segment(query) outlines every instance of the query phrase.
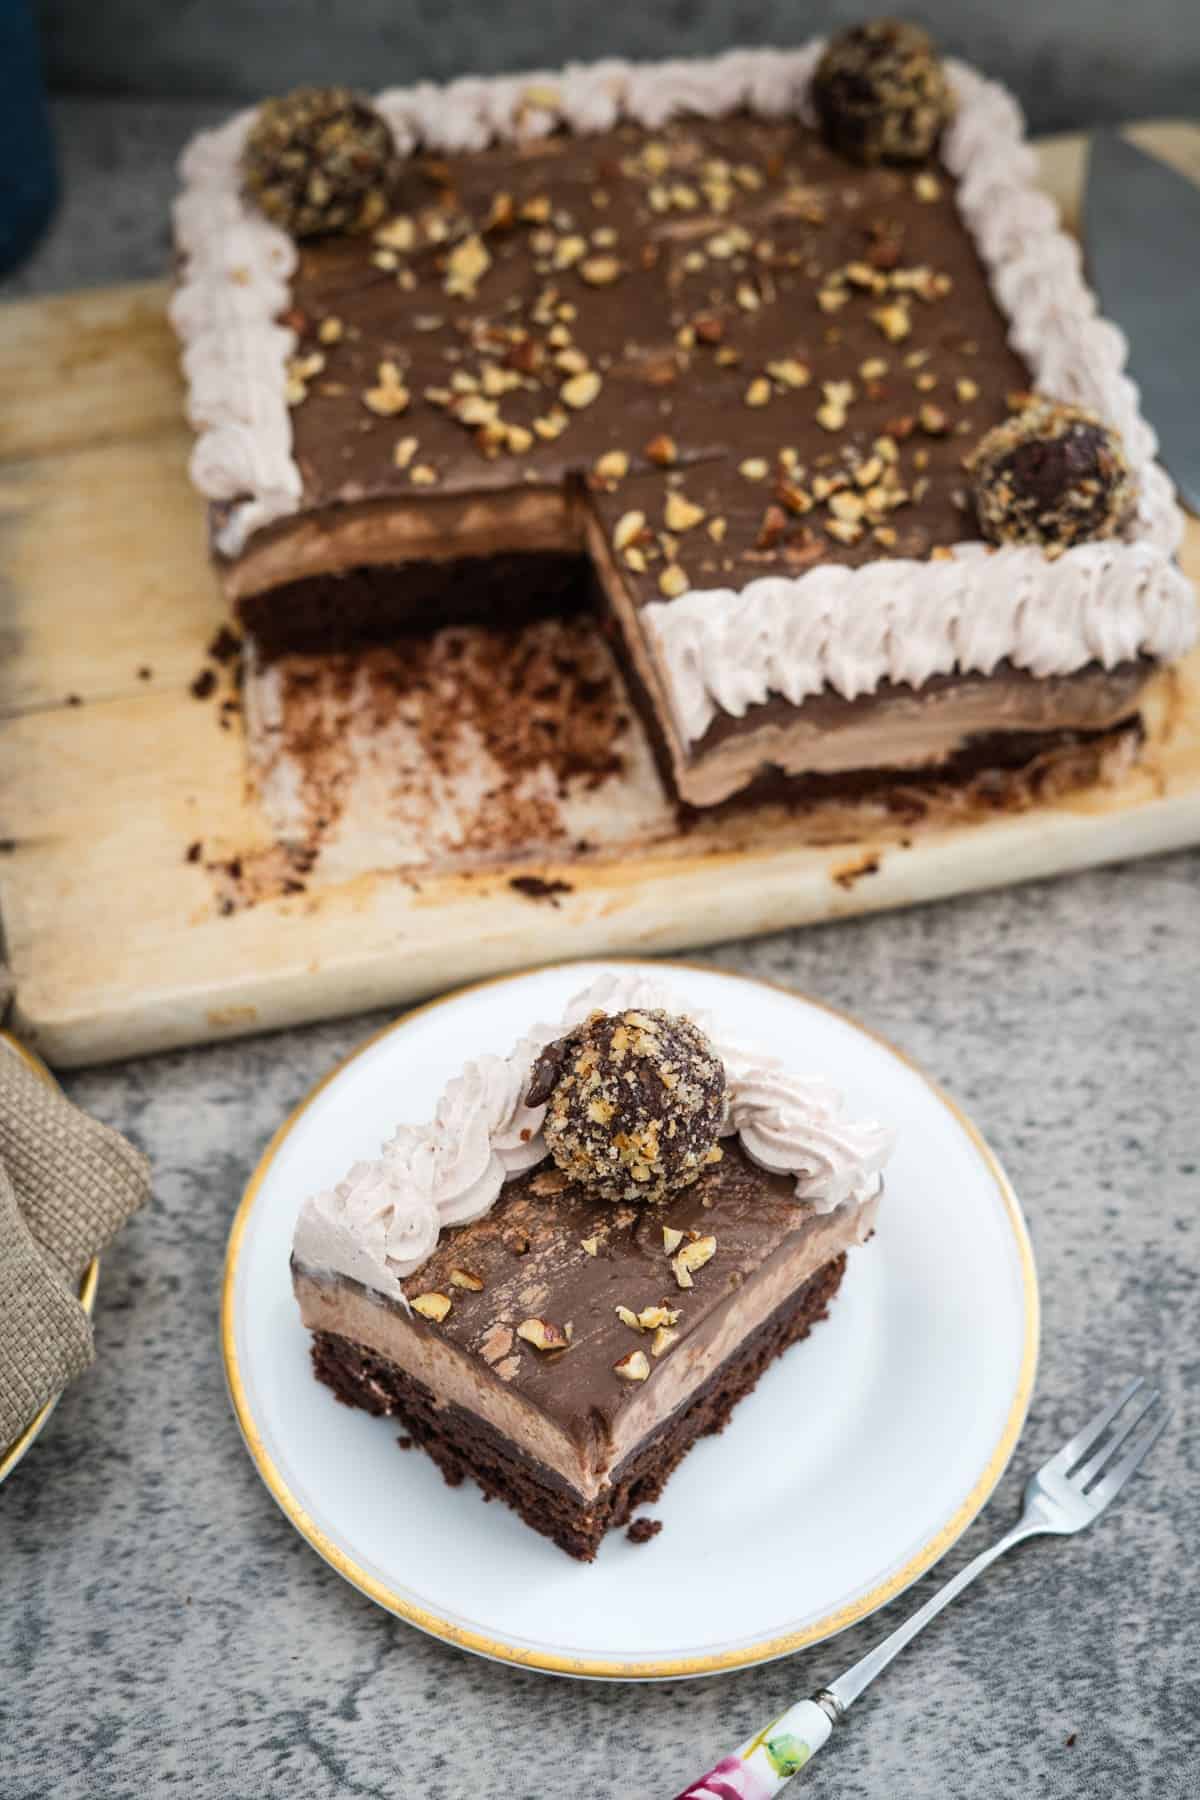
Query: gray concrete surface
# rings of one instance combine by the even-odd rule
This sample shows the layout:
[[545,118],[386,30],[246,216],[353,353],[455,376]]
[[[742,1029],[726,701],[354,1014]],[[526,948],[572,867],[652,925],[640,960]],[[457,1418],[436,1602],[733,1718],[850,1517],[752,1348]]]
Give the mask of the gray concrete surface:
[[[301,82],[339,78],[368,85],[388,85],[421,78],[447,79],[457,74],[545,67],[614,53],[645,57],[705,54],[736,44],[790,44],[871,13],[859,0],[664,0],[607,0],[601,5],[558,0],[355,0],[337,7],[326,0],[203,0],[39,0],[50,78],[57,88],[127,94],[234,95],[252,98]],[[1105,118],[1194,114],[1200,104],[1200,10],[1193,0],[1057,0],[921,0],[891,9],[922,19],[952,51],[977,61],[1017,89],[1038,130],[1064,129]]]
[[[354,1593],[296,1536],[256,1478],[224,1393],[216,1324],[225,1232],[247,1176],[284,1112],[377,1021],[365,1018],[71,1075],[70,1093],[139,1141],[156,1163],[154,1200],[106,1256],[96,1317],[97,1365],[63,1400],[50,1429],[0,1495],[0,1800],[344,1800],[645,1800],[672,1794],[714,1754],[835,1673],[901,1617],[908,1602],[785,1664],[708,1681],[641,1688],[576,1685],[486,1664],[425,1639]],[[1014,1517],[1024,1477],[1103,1394],[1142,1369],[1159,1376],[1175,1407],[1174,1426],[1119,1511],[1082,1539],[1027,1547],[941,1620],[863,1703],[806,1780],[816,1800],[1192,1800],[1200,1789],[1200,1614],[1196,1594],[1200,1460],[1195,1424],[1200,1385],[1200,854],[1182,856],[712,951],[721,966],[769,976],[847,1007],[919,1059],[971,1111],[1008,1166],[1030,1218],[1042,1283],[1044,1330],[1039,1386],[1025,1435],[995,1500],[941,1567],[948,1574]],[[150,274],[162,263],[170,155],[204,108],[71,101],[59,107],[69,191],[56,231],[9,293]],[[831,1521],[797,1519],[796,1531],[829,1531]]]

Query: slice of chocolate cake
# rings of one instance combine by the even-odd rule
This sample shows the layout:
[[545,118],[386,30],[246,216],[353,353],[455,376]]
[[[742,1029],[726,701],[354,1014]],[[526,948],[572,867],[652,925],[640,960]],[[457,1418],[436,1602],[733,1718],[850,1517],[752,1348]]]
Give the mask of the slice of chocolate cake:
[[1011,98],[958,62],[942,63],[920,31],[883,21],[795,51],[734,52],[707,62],[621,63],[382,92],[372,104],[338,90],[306,90],[239,117],[190,146],[175,218],[181,277],[173,304],[198,438],[191,473],[208,500],[223,586],[262,658],[479,619],[503,625],[598,604],[676,794],[697,807],[772,787],[800,793],[1013,763],[1135,721],[1146,678],[1195,639],[1194,598],[1174,562],[1181,522],[1112,328],[1097,319],[1072,246],[1042,194]]
[[377,1162],[357,1165],[337,1188],[306,1201],[294,1234],[292,1276],[317,1375],[344,1401],[393,1418],[430,1453],[452,1485],[469,1476],[572,1555],[590,1561],[606,1531],[624,1525],[637,1505],[654,1499],[697,1437],[720,1429],[769,1363],[822,1319],[843,1278],[848,1251],[872,1233],[892,1133],[881,1125],[851,1118],[828,1083],[790,1073],[772,1056],[726,1040],[713,1020],[686,1018],[667,986],[634,974],[603,979],[573,1001],[560,1025],[535,1028],[506,1059],[483,1057],[450,1083],[428,1128],[401,1127]]

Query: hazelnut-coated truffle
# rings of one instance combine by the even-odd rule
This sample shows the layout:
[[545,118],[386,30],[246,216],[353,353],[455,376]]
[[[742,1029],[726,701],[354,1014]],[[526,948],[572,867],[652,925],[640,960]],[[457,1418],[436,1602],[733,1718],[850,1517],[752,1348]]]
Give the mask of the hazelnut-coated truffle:
[[687,1018],[659,1010],[628,1009],[615,1014],[593,1013],[584,1023],[548,1047],[535,1064],[527,1097],[530,1106],[548,1102],[543,1131],[553,1161],[569,1179],[605,1198],[657,1200],[693,1182],[704,1168],[721,1157],[716,1143],[724,1114],[725,1068],[704,1033]]
[[307,87],[268,101],[261,107],[247,137],[242,161],[246,191],[268,218],[298,239],[336,232],[361,232],[377,224],[387,211],[387,191],[395,159],[394,142],[386,122],[367,101],[342,87]]
[[914,24],[885,17],[850,28],[831,39],[815,71],[811,96],[827,143],[848,159],[865,164],[921,161],[933,151],[953,108],[942,65],[927,34]]
[[1123,532],[1135,508],[1136,489],[1119,434],[1090,412],[1071,406],[1038,400],[986,433],[967,461],[981,534],[995,544],[1035,544],[1061,549],[1085,541],[1115,537]]

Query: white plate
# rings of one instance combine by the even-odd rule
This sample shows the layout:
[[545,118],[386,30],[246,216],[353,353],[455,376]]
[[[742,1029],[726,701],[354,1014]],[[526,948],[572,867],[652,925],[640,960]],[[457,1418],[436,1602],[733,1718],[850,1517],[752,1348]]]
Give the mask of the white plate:
[[680,1677],[757,1663],[826,1637],[880,1607],[942,1556],[982,1507],[1012,1453],[1034,1385],[1039,1307],[1033,1258],[1020,1208],[995,1158],[955,1105],[899,1053],[855,1023],[815,1002],[752,980],[677,964],[655,965],[685,1003],[714,1011],[736,1036],[764,1041],[799,1069],[827,1073],[860,1108],[900,1127],[875,1239],[856,1254],[828,1321],[772,1366],[723,1434],[694,1447],[653,1509],[665,1530],[644,1547],[613,1533],[592,1566],[575,1563],[469,1484],[451,1491],[425,1455],[396,1449],[397,1423],[344,1408],[313,1377],[287,1269],[291,1232],[303,1196],[340,1178],[354,1158],[372,1156],[399,1120],[422,1120],[461,1061],[486,1049],[502,1054],[535,1019],[551,1019],[608,964],[570,964],[480,985],[407,1015],[369,1042],[300,1105],[269,1146],[233,1223],[226,1266],[222,1336],[231,1396],[250,1451],[271,1492],[300,1532],[341,1574],[381,1604],[441,1638],[503,1660],[560,1673],[610,1677]]

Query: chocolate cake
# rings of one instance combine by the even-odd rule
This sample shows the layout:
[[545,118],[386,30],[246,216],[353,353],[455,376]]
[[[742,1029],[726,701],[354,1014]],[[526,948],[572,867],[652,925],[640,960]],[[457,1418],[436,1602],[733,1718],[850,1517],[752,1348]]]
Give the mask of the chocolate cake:
[[794,1075],[768,1054],[730,1041],[712,1020],[684,1017],[679,1001],[659,982],[632,974],[606,977],[573,1001],[560,1025],[536,1027],[506,1059],[482,1057],[447,1087],[430,1126],[401,1128],[376,1162],[357,1165],[337,1188],[306,1201],[293,1239],[292,1278],[318,1376],[342,1401],[394,1419],[455,1485],[467,1476],[572,1555],[590,1561],[605,1532],[627,1524],[635,1507],[658,1498],[669,1475],[699,1436],[720,1430],[770,1362],[823,1318],[843,1279],[849,1251],[872,1233],[891,1131],[851,1117],[827,1083]]
[[[1194,641],[1194,597],[1174,562],[1181,522],[1112,328],[1098,320],[1073,247],[1037,188],[1017,109],[1004,91],[935,51],[921,32],[885,22],[793,51],[734,52],[707,62],[573,66],[554,76],[508,77],[386,91],[371,102],[333,90],[304,91],[194,141],[175,218],[181,277],[173,303],[198,437],[191,473],[209,502],[223,587],[262,659],[482,619],[502,625],[598,605],[676,795],[697,807],[753,792],[1012,763],[1134,720],[1146,678]],[[1044,489],[1063,446],[1101,443],[1058,495]],[[984,486],[981,446],[1010,443],[1002,491]]]

